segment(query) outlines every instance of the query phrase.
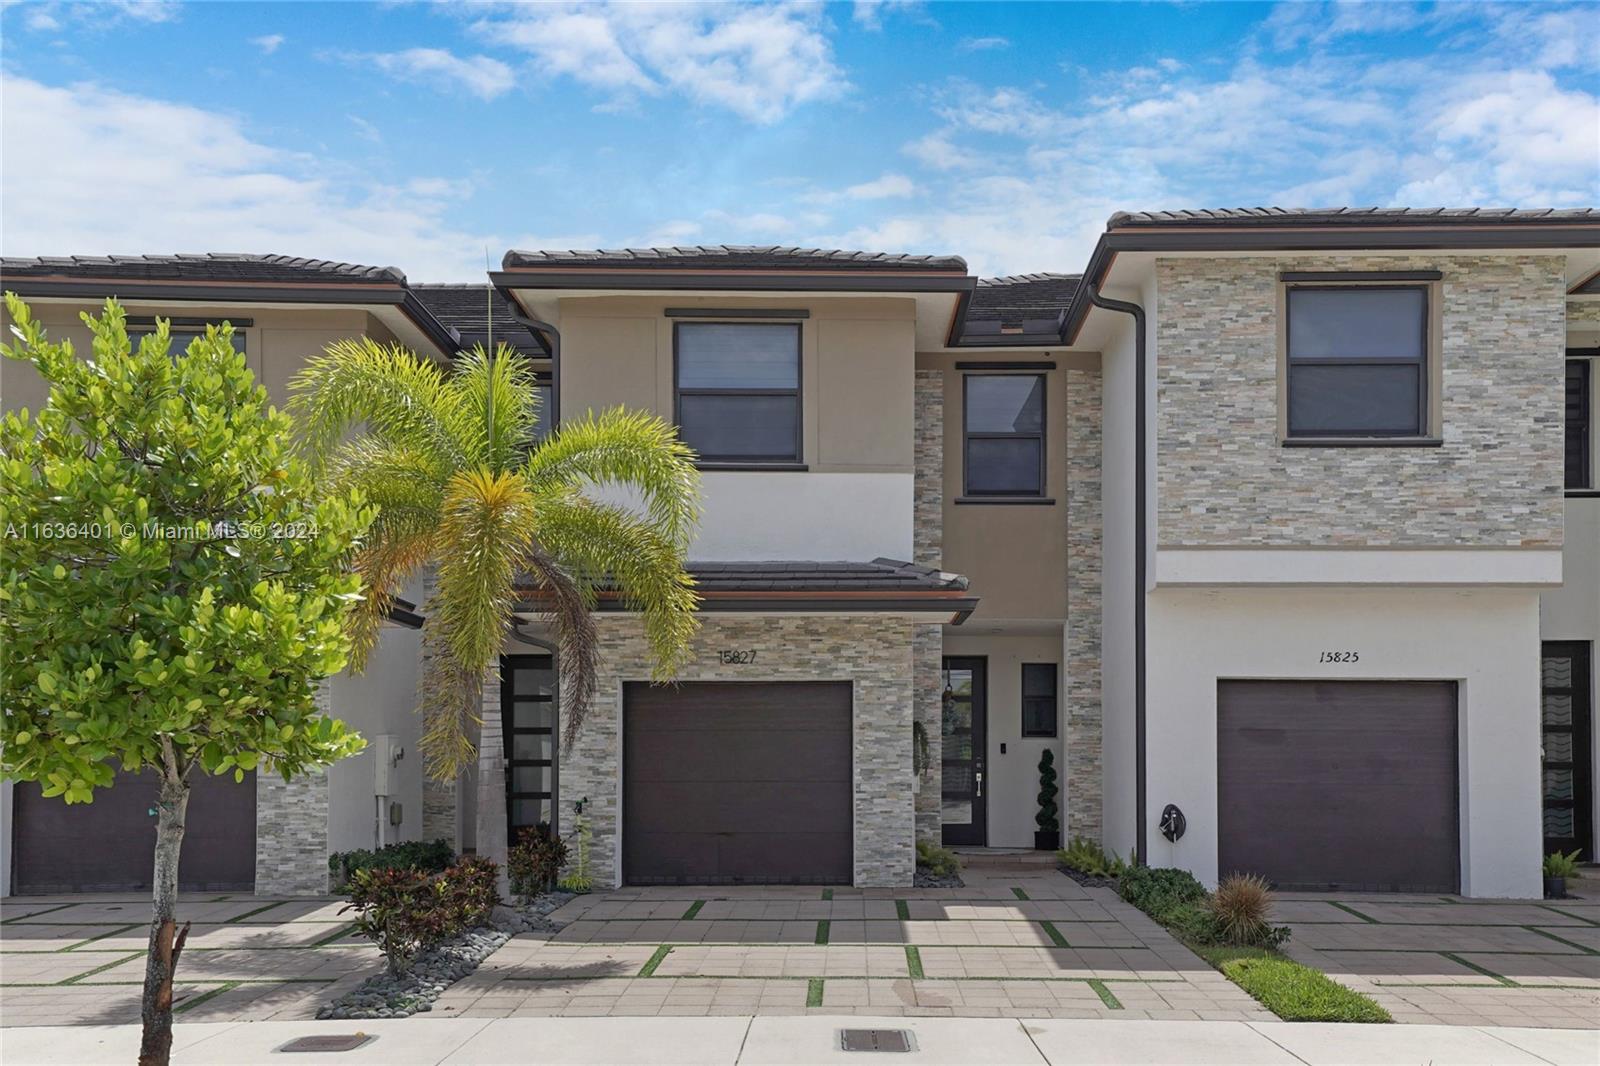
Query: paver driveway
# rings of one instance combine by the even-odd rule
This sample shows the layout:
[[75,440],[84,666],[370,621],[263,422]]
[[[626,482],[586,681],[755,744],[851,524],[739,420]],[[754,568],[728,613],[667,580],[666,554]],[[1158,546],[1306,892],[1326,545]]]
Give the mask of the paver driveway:
[[1294,930],[1285,950],[1290,956],[1375,999],[1401,1022],[1600,1028],[1600,901],[1585,898],[1559,901],[1495,902],[1448,897],[1281,893],[1276,918]]
[[840,1014],[1268,1020],[1271,1015],[1141,914],[1104,889],[1085,889],[1052,869],[969,867],[964,888],[890,890],[786,886],[756,887],[633,888],[579,897],[554,914],[569,923],[552,937],[518,936],[438,1000],[433,1016]]
[[[185,894],[180,901],[179,916],[194,923],[178,970],[175,1009],[181,1021],[218,1021],[313,1017],[319,1005],[381,969],[381,957],[371,943],[351,937],[349,916],[337,913],[344,902],[336,899],[279,899],[242,894]],[[150,916],[148,895],[71,895],[0,899],[0,1025],[121,1024],[139,1021],[139,999]]]

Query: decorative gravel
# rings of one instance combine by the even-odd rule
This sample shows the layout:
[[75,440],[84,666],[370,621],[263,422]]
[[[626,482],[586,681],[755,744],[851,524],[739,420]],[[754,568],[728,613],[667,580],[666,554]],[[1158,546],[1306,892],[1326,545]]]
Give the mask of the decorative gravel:
[[1086,874],[1063,865],[1058,865],[1058,870],[1068,876],[1080,885],[1087,887],[1108,887],[1114,890],[1118,888],[1119,880],[1113,877],[1103,877]]
[[964,887],[964,882],[959,874],[937,875],[926,868],[919,866],[915,869],[914,880],[914,887],[923,888],[959,888]]
[[467,930],[419,954],[408,973],[395,978],[385,970],[337,1000],[318,1009],[318,1019],[397,1018],[430,1011],[433,1003],[446,988],[475,971],[480,963],[518,933],[553,933],[561,927],[547,916],[575,896],[570,892],[551,892],[526,905],[496,907],[489,925]]

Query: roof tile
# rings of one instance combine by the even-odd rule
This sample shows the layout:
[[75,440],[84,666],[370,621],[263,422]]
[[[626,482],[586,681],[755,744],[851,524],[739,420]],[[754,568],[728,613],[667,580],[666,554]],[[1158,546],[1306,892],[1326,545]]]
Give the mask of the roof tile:
[[702,246],[612,249],[509,251],[502,262],[505,269],[532,267],[701,269],[835,269],[948,271],[966,273],[967,262],[959,256],[916,255],[780,246],[716,245]]
[[300,257],[238,253],[209,253],[205,254],[17,257],[0,258],[0,274],[9,277],[61,276],[129,280],[218,280],[272,284],[288,284],[310,282],[388,282],[406,284],[405,274],[398,268],[371,266]]

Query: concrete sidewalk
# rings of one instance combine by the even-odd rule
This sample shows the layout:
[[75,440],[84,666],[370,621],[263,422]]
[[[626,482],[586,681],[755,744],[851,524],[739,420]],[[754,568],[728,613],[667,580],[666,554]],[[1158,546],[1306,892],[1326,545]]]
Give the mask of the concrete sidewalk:
[[[428,1066],[502,1064],[609,1066],[672,1064],[719,1066],[890,1062],[936,1066],[1107,1064],[1306,1064],[1312,1066],[1359,1064],[1565,1064],[1591,1066],[1600,1061],[1600,1034],[1595,1031],[1419,1025],[1354,1025],[1229,1022],[797,1016],[689,1018],[597,1017],[378,1020],[354,1023],[295,1021],[178,1024],[173,1061],[184,1066],[245,1066],[249,1064]],[[124,1066],[136,1058],[139,1030],[134,1026],[17,1027],[0,1031],[0,1059],[8,1066]],[[907,1028],[915,1034],[917,1051],[884,1059],[838,1050],[840,1028]],[[298,1036],[364,1032],[376,1038],[351,1053],[282,1055],[274,1050]]]

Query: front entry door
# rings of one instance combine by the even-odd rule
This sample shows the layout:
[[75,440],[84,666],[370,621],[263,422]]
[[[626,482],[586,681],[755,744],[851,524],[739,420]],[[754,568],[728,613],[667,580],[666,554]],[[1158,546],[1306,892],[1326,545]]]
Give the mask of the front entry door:
[[1546,642],[1543,646],[1541,685],[1543,825],[1544,853],[1579,851],[1581,859],[1591,860],[1591,808],[1592,770],[1590,752],[1592,722],[1590,645],[1583,642]]
[[524,832],[542,824],[557,830],[556,804],[557,796],[558,722],[556,671],[552,654],[536,655],[508,655],[501,658],[503,733],[509,842],[516,843]]
[[943,661],[943,693],[941,723],[942,749],[942,839],[945,844],[983,846],[987,841],[985,766],[986,734],[986,660],[981,657],[946,657]]

